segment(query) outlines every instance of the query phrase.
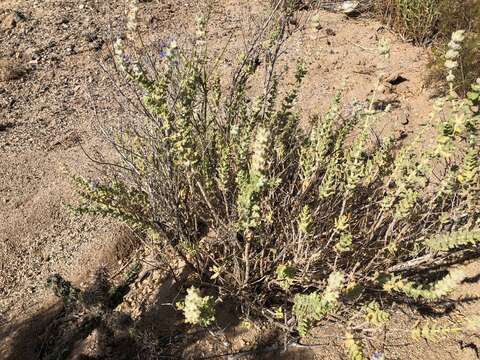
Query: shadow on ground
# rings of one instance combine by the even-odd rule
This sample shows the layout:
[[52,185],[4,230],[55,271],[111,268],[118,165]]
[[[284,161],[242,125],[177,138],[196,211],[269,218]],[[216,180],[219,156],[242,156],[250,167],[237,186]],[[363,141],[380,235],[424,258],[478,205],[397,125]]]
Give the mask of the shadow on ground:
[[[208,330],[202,329],[191,330],[185,327],[174,309],[165,310],[161,305],[166,298],[159,298],[158,305],[153,307],[139,319],[135,321],[125,314],[109,314],[102,320],[95,321],[92,316],[82,316],[60,302],[38,313],[26,320],[3,328],[0,333],[0,358],[7,360],[49,360],[72,359],[78,360],[111,359],[119,360],[142,359],[287,359],[311,359],[315,358],[307,351],[295,351],[283,352],[278,332],[270,331],[265,334],[252,346],[241,351],[222,351],[204,356],[205,351],[198,352],[196,346],[212,335]],[[230,322],[217,325],[220,329],[223,326],[235,326],[239,324]]]
[[[156,288],[149,304],[135,320],[127,313],[119,310],[119,305],[125,302],[126,295],[131,291],[139,291],[132,286],[142,277],[139,268],[128,271],[124,280],[113,284],[105,268],[100,268],[90,284],[85,290],[78,289],[58,275],[52,276],[49,280],[54,292],[61,300],[31,317],[25,320],[0,327],[0,358],[10,360],[113,359],[117,360],[138,359],[314,359],[314,353],[308,350],[282,352],[284,337],[279,331],[272,330],[260,332],[248,346],[235,346],[233,343],[240,333],[233,331],[239,324],[238,304],[229,301],[217,306],[217,325],[209,329],[187,326],[183,323],[181,314],[173,305],[184,290],[190,273],[184,267],[179,274],[173,277],[167,275]],[[458,306],[477,301],[477,296],[465,296],[454,300],[444,300],[433,303],[412,302],[400,297],[390,300],[397,303],[402,303],[415,308],[420,314],[435,318],[451,314]],[[464,285],[479,282],[480,275],[476,272],[464,280]],[[432,277],[439,276],[433,272]]]

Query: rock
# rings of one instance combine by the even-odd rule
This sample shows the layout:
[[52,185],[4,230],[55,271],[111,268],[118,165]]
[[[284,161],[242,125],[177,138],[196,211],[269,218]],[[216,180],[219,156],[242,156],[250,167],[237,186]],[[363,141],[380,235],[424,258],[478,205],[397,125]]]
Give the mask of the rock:
[[152,279],[153,281],[157,281],[160,280],[161,276],[161,273],[158,271],[154,271],[152,275]]
[[390,87],[389,89],[385,84],[380,84],[377,89],[378,93],[384,94],[390,91]]
[[55,23],[57,25],[62,25],[67,24],[71,21],[70,20],[67,16],[63,16],[59,18]]
[[24,56],[28,61],[32,60],[36,60],[40,58],[40,50],[35,48],[29,48],[24,52]]
[[23,17],[19,12],[15,11],[13,11],[4,17],[0,24],[0,29],[4,31],[9,31],[14,29],[17,25],[23,18]]
[[400,121],[402,125],[408,125],[409,123],[409,114],[407,113],[402,113],[402,115],[400,117]]
[[4,81],[8,81],[20,79],[26,72],[26,69],[18,62],[6,59],[0,59],[0,82]]
[[86,41],[90,43],[93,42],[98,39],[98,34],[94,31],[88,31],[84,33],[83,36]]
[[328,36],[336,36],[336,32],[332,29],[331,28],[327,28],[326,27],[325,32]]
[[91,50],[96,51],[101,50],[104,44],[103,40],[95,40],[94,42],[90,43],[88,49]]

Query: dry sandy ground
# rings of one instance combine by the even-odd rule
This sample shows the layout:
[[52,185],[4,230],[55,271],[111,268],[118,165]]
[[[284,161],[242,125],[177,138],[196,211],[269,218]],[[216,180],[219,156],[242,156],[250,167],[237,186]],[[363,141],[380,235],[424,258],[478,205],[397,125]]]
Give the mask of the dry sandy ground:
[[[97,175],[83,149],[89,153],[97,150],[108,152],[91,126],[93,115],[91,98],[105,111],[116,111],[112,106],[112,88],[98,64],[110,61],[111,41],[124,27],[124,2],[112,0],[5,0],[0,3],[0,333],[0,358],[30,358],[23,349],[16,337],[19,333],[34,338],[41,331],[43,318],[32,317],[55,302],[44,284],[50,273],[59,272],[76,283],[84,280],[102,263],[114,269],[127,255],[124,232],[110,221],[71,214],[66,205],[75,201],[74,192],[68,174]],[[385,100],[398,102],[398,106],[379,129],[410,137],[426,124],[431,103],[422,82],[427,57],[425,50],[403,43],[374,20],[363,17],[351,19],[339,14],[321,13],[322,30],[315,30],[309,26],[294,35],[289,44],[286,60],[305,59],[310,70],[301,97],[301,109],[307,115],[324,109],[338,90],[343,89],[347,103],[356,99],[363,102],[376,86],[379,75],[384,73],[394,85],[383,81],[380,94]],[[173,37],[194,21],[195,7],[192,2],[169,0],[141,2],[141,27],[149,30],[147,39],[151,43]],[[441,348],[424,343],[393,347],[390,359],[475,359],[474,346],[480,346],[478,336],[467,339],[453,339]],[[242,29],[251,18],[249,1],[224,0],[217,11],[210,36],[221,45],[233,35],[233,48],[242,46]],[[223,342],[214,337],[200,341],[202,351],[210,354],[226,352],[251,346],[264,330],[249,331],[247,336],[236,328],[226,334]],[[341,344],[319,348],[307,354],[288,354],[289,358],[342,358]],[[471,264],[471,281],[458,290],[458,296],[480,296],[479,286],[475,281],[478,272],[476,264]],[[383,37],[391,39],[392,57],[387,61],[380,58],[377,51],[378,40]],[[452,314],[459,317],[479,311],[478,304],[467,304]],[[15,332],[15,325],[30,317],[37,326]],[[196,345],[185,346],[185,354],[199,354]],[[460,340],[473,345],[462,351]],[[243,336],[241,341],[231,340]]]

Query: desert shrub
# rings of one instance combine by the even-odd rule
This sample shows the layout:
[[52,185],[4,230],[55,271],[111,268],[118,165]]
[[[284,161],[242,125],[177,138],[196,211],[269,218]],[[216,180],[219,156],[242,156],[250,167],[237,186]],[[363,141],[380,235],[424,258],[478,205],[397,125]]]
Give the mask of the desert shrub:
[[442,2],[440,9],[440,17],[438,23],[438,41],[433,44],[432,55],[429,66],[430,70],[427,81],[435,83],[440,82],[444,79],[444,69],[443,64],[445,60],[445,55],[448,50],[448,41],[452,32],[458,29],[466,29],[466,37],[460,50],[459,65],[455,72],[455,78],[454,85],[459,94],[463,96],[469,91],[470,85],[477,78],[480,71],[480,20],[480,2],[475,0],[468,1]]
[[375,0],[374,5],[375,11],[395,30],[406,38],[420,44],[424,44],[432,40],[437,31],[437,27],[440,14],[439,4],[445,0]]
[[480,4],[479,0],[375,0],[374,5],[376,13],[397,32],[407,39],[421,45],[432,44],[432,57],[430,61],[430,71],[426,79],[428,83],[441,82],[445,77],[445,71],[443,65],[451,34],[458,29],[465,29],[467,34],[461,50],[460,66],[456,70],[455,88],[462,96],[468,91],[471,83],[474,82],[480,72],[480,58],[479,54],[480,34]]
[[445,38],[449,38],[452,32],[458,29],[463,29],[467,32],[480,33],[480,24],[477,22],[480,15],[480,4],[478,0],[468,0],[452,1],[444,0],[439,3],[439,19],[437,27],[439,35]]
[[[473,86],[471,100],[459,98],[451,86],[448,97],[439,100],[431,116],[439,126],[434,144],[423,149],[419,141],[404,146],[393,138],[379,139],[373,133],[375,122],[381,114],[373,108],[374,98],[368,106],[357,104],[343,109],[341,94],[335,97],[327,113],[304,120],[295,105],[307,70],[301,62],[297,64],[293,82],[282,91],[282,77],[276,70],[282,47],[288,32],[288,17],[274,13],[242,55],[230,78],[218,71],[219,57],[209,52],[207,16],[198,19],[196,34],[191,46],[172,42],[162,51],[163,57],[146,63],[135,57],[128,42],[120,40],[115,45],[116,64],[122,71],[122,81],[135,85],[136,93],[122,92],[126,97],[123,102],[132,106],[132,112],[103,132],[119,154],[119,162],[106,169],[108,176],[102,184],[76,177],[84,203],[78,206],[79,211],[116,217],[155,239],[160,253],[174,252],[198,278],[199,282],[213,287],[220,298],[238,300],[244,313],[269,317],[267,309],[280,309],[286,320],[296,316],[299,332],[303,335],[317,322],[332,315],[348,327],[355,317],[341,316],[357,311],[372,322],[380,323],[388,318],[371,298],[381,295],[385,300],[407,297],[422,301],[434,301],[448,295],[465,277],[461,269],[452,269],[445,277],[431,281],[420,270],[447,262],[453,253],[458,258],[478,243],[480,202],[479,146],[477,141],[479,84]],[[212,298],[201,298],[195,289],[195,297],[203,306],[194,308],[195,318],[191,322],[207,325],[214,319]],[[360,358],[361,347],[350,332],[347,339],[350,357]],[[250,85],[260,77],[264,80],[260,95]]]

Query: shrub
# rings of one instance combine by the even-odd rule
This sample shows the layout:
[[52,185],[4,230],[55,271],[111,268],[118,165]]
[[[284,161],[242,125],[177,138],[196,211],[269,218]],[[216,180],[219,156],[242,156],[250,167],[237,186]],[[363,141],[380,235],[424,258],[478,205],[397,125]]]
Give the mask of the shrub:
[[[161,65],[150,68],[128,52],[129,47],[122,41],[116,42],[116,60],[127,80],[139,87],[141,97],[129,96],[123,101],[136,104],[136,112],[104,132],[119,154],[119,162],[108,169],[110,180],[100,185],[77,177],[84,203],[78,211],[113,216],[127,222],[139,231],[161,239],[160,252],[173,250],[202,281],[215,286],[220,297],[238,300],[245,312],[269,317],[264,308],[282,309],[281,313],[297,317],[299,333],[305,334],[310,326],[334,313],[343,314],[358,310],[363,314],[367,303],[372,322],[388,318],[370,298],[379,294],[391,299],[401,296],[427,301],[447,296],[464,277],[462,270],[454,269],[444,278],[431,283],[416,271],[447,259],[449,255],[477,243],[478,237],[460,235],[478,232],[480,204],[477,131],[479,116],[476,100],[460,99],[451,88],[447,98],[440,99],[432,116],[440,124],[435,143],[429,148],[418,148],[419,144],[402,145],[392,138],[375,140],[372,130],[379,113],[373,109],[374,98],[368,107],[355,106],[347,112],[342,110],[341,94],[335,97],[327,113],[305,120],[296,109],[296,102],[306,70],[302,63],[297,64],[294,80],[282,96],[279,89],[281,77],[275,70],[287,32],[288,18],[272,16],[258,33],[226,85],[217,69],[218,58],[208,52],[207,17],[199,19],[193,46],[180,47],[175,41],[165,48]],[[260,95],[252,95],[251,82],[261,73],[259,64],[264,64],[264,86]],[[349,332],[347,341],[351,358],[360,358],[361,347]],[[205,325],[214,320],[210,311]]]
[[403,35],[417,43],[423,44],[431,40],[435,33],[435,29],[439,14],[438,8],[439,0],[429,0],[425,1],[415,0],[396,0],[392,6],[392,18],[394,27],[400,31]]
[[456,68],[454,86],[463,97],[469,89],[471,83],[474,82],[480,72],[480,21],[480,1],[474,0],[374,0],[374,7],[377,14],[396,31],[408,40],[421,45],[432,44],[433,55],[430,61],[430,72],[426,79],[428,83],[443,81],[445,76],[444,62],[451,34],[458,29],[466,29],[466,38],[461,49],[460,66]]
[[[470,89],[470,85],[473,83],[480,72],[480,29],[476,32],[470,32],[466,33],[466,38],[462,47],[459,51],[460,55],[458,60],[459,65],[454,72],[455,79],[453,82],[455,89],[460,95],[465,96]],[[432,50],[432,56],[429,62],[429,73],[426,79],[428,83],[432,84],[441,83],[444,81],[445,69],[444,70],[445,55],[448,50],[448,44],[439,41]],[[480,17],[480,5],[479,10],[478,17]]]
[[395,30],[407,39],[419,44],[424,44],[431,41],[436,34],[438,22],[441,15],[439,5],[443,0],[375,0],[374,6],[375,11]]

